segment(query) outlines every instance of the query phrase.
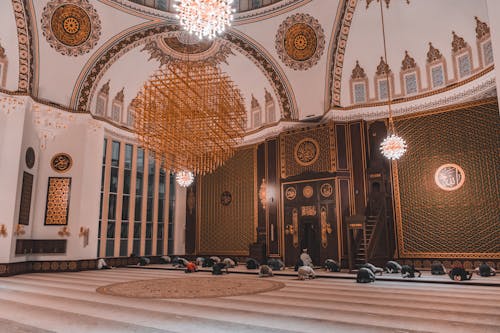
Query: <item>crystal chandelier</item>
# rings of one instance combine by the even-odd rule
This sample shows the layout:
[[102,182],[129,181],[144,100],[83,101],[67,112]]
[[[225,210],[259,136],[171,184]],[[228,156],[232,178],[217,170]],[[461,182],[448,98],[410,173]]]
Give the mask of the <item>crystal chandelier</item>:
[[233,14],[234,10],[231,6],[233,0],[176,0],[174,7],[178,12],[177,17],[180,21],[181,26],[190,33],[193,33],[201,39],[206,36],[210,39],[214,38],[225,30],[226,26],[230,26],[233,19]]
[[178,184],[182,187],[188,187],[192,184],[194,180],[194,176],[192,172],[184,170],[176,173],[176,180]]
[[[386,72],[387,87],[388,107],[389,114],[388,125],[388,135],[381,144],[380,149],[382,153],[387,159],[392,160],[396,160],[403,156],[406,151],[407,146],[405,140],[398,136],[396,134],[394,123],[392,115],[392,109],[391,88],[389,76],[390,71],[389,68]],[[382,31],[384,51],[384,60],[388,67],[386,44],[386,40],[385,31],[383,10],[382,1],[379,1],[380,5],[381,18],[382,24]],[[371,1],[367,1],[367,9]],[[387,6],[389,5],[389,1],[386,0]]]

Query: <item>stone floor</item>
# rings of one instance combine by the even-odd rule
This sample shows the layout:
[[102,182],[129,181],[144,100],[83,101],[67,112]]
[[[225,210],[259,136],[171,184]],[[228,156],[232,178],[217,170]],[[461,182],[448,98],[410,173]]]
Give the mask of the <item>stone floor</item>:
[[[210,277],[208,272],[188,274],[178,271],[147,269],[120,268],[110,270],[61,273],[29,274],[0,278],[0,333],[85,332],[301,332],[444,332],[500,332],[500,288],[495,286],[423,283],[411,283],[395,281],[378,281],[373,284],[356,284],[352,279],[330,279],[322,278],[301,282],[294,276],[277,276],[271,279],[284,283],[286,288],[260,294],[215,298],[191,299],[138,299],[96,294],[96,288],[115,282],[163,278],[168,279],[177,278]],[[241,274],[231,274],[232,278],[259,278]]]

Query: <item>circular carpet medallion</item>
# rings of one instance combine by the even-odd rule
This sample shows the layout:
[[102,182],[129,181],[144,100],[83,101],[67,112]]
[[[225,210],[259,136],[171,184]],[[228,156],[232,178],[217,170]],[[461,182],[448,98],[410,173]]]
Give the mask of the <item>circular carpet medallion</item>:
[[103,294],[126,297],[137,298],[200,298],[221,297],[245,295],[267,292],[283,288],[285,284],[269,280],[255,279],[246,279],[226,277],[207,277],[203,278],[175,278],[144,280],[139,280],[112,284],[97,288],[96,291]]

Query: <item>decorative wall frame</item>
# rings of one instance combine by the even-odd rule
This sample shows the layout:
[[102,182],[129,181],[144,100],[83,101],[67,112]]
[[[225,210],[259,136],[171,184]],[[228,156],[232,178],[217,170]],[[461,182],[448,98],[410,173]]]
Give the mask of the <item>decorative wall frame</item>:
[[69,154],[63,153],[58,153],[51,159],[51,163],[50,163],[53,170],[59,173],[64,173],[70,170],[72,166],[73,162],[71,157]]
[[49,177],[48,184],[46,206],[44,225],[67,225],[68,223],[69,206],[70,202],[71,181],[71,177]]

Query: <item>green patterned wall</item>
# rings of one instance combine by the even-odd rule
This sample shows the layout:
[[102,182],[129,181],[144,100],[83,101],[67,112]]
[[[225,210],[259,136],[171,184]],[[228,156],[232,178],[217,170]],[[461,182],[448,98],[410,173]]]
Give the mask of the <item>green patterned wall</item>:
[[[397,132],[408,142],[408,151],[398,162],[397,172],[400,200],[400,204],[396,201],[396,206],[400,207],[401,218],[398,222],[398,239],[400,256],[404,258],[432,257],[469,258],[500,258],[500,157],[500,119],[497,103],[490,103],[452,111],[396,121]],[[465,181],[461,187],[453,191],[446,191],[438,187],[435,180],[435,172],[441,165],[449,163],[456,164],[462,168],[465,174]]]
[[[255,225],[256,219],[255,190],[256,152],[255,148],[248,148],[239,151],[221,167],[214,172],[201,178],[201,184],[199,202],[201,208],[198,223],[198,254],[207,254],[248,255],[249,245],[254,242]],[[225,206],[221,201],[224,192],[227,192],[224,198],[228,198],[227,193],[231,195],[231,202]]]

